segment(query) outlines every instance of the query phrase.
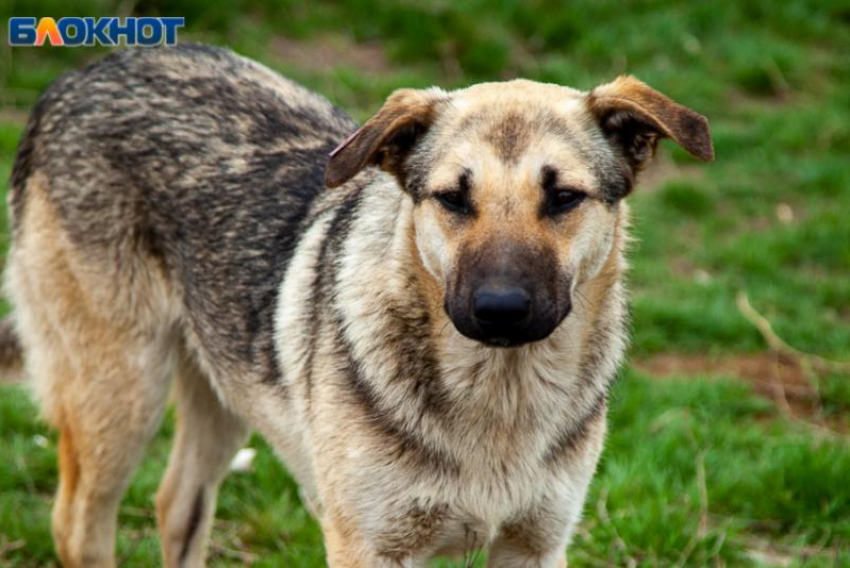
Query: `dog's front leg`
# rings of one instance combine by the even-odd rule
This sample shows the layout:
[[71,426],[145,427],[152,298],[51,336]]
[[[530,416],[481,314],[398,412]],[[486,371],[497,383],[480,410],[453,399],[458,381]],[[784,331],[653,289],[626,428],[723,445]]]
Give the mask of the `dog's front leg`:
[[497,541],[490,550],[487,564],[488,568],[567,568],[567,561],[565,552],[561,547],[544,553],[535,553],[510,546],[505,546]]
[[533,517],[513,525],[506,526],[491,544],[488,556],[488,568],[567,568],[566,549],[568,538],[563,526],[557,522],[555,527],[531,521]]
[[403,557],[380,555],[375,552],[375,547],[362,537],[351,523],[340,516],[335,515],[329,512],[324,517],[322,522],[326,551],[328,568],[417,568],[421,565],[411,557]]

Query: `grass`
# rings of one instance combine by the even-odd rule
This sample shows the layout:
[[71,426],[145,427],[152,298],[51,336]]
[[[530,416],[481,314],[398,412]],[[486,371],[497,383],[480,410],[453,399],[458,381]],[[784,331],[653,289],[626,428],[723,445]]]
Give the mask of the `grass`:
[[[631,196],[634,218],[631,282],[634,336],[631,358],[638,362],[659,353],[724,358],[766,350],[762,336],[739,314],[734,297],[743,290],[780,336],[799,349],[835,359],[850,358],[850,169],[846,160],[850,152],[850,7],[842,0],[757,0],[681,3],[666,0],[557,2],[545,0],[394,2],[383,0],[318,1],[225,0],[214,4],[193,0],[142,0],[129,4],[95,0],[12,0],[0,6],[0,15],[113,15],[121,13],[186,16],[180,39],[227,44],[325,94],[363,120],[394,87],[438,84],[451,88],[479,81],[521,76],[588,89],[627,71],[710,117],[718,162],[703,168],[666,142],[659,151],[660,182],[651,182]],[[839,373],[814,377],[814,409],[796,419],[737,378],[695,374],[659,380],[629,368],[614,391],[608,444],[571,552],[571,566],[671,566],[850,566],[850,443],[850,378]],[[322,566],[321,534],[299,503],[295,485],[261,439],[254,439],[258,454],[254,473],[232,475],[222,487],[212,553],[214,565]],[[55,438],[35,418],[35,409],[21,386],[0,386],[0,562],[2,566],[45,566],[54,562],[49,533],[50,494],[55,490]],[[0,177],[7,179],[24,117],[40,91],[60,73],[104,53],[99,49],[11,48],[0,41]],[[172,421],[168,418],[135,478],[122,509],[118,553],[127,567],[159,564],[151,501],[167,456]]]

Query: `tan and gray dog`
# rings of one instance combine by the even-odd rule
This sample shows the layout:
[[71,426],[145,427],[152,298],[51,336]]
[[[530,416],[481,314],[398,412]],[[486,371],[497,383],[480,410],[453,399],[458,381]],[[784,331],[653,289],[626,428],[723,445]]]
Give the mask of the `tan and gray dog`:
[[197,46],[118,52],[51,85],[33,111],[14,165],[10,198],[14,236],[5,279],[15,307],[14,327],[4,326],[0,354],[9,369],[20,357],[46,417],[59,431],[60,482],[52,519],[57,553],[67,567],[113,566],[117,506],[144,449],[160,421],[174,376],[178,412],[176,444],[156,501],[166,567],[202,565],[219,483],[251,428],[262,433],[288,465],[322,524],[330,567],[422,566],[432,556],[486,549],[492,567],[561,567],[604,441],[607,393],[628,341],[623,277],[628,215],[624,200],[660,138],[669,137],[701,160],[713,159],[707,120],[628,76],[588,92],[526,81],[481,84],[448,93],[439,89],[396,91],[362,128],[321,97],[228,50]]

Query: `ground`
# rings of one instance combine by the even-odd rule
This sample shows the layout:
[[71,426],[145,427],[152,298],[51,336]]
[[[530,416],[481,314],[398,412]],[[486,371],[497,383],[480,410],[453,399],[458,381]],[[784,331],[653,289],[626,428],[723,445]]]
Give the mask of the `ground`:
[[[684,3],[663,0],[558,2],[542,0],[402,2],[359,0],[317,2],[229,0],[207,5],[199,1],[13,0],[0,6],[0,15],[179,15],[187,18],[179,40],[225,44],[303,82],[364,120],[394,87],[438,84],[445,87],[519,76],[587,89],[627,71],[709,117],[718,161],[704,167],[667,143],[631,199],[634,212],[631,282],[634,339],[629,362],[613,392],[609,440],[570,554],[570,566],[850,566],[850,379],[846,367],[819,360],[850,360],[850,167],[850,6],[844,0],[754,0]],[[252,472],[230,475],[222,489],[212,547],[213,566],[322,566],[321,533],[300,504],[294,484],[260,438],[250,442],[259,451]],[[0,394],[0,566],[48,566],[55,562],[49,536],[49,508],[56,481],[55,437],[39,420],[23,387],[6,384]],[[87,48],[12,48],[0,41],[0,178],[7,179],[25,116],[40,91],[62,72],[104,52]],[[173,421],[168,417],[121,507],[120,566],[158,565],[152,499],[167,456]],[[776,347],[776,337],[803,353]],[[755,325],[768,321],[775,337]]]

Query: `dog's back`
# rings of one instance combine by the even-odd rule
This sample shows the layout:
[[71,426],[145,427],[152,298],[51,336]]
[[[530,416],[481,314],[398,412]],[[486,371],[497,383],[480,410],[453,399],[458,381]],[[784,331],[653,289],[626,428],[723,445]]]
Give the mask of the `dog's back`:
[[[7,290],[14,303],[16,324],[34,389],[46,418],[60,430],[61,483],[52,521],[57,549],[66,566],[97,566],[110,564],[115,528],[114,511],[143,448],[159,422],[175,364],[178,370],[177,396],[182,412],[174,456],[158,496],[158,510],[167,565],[200,564],[216,488],[231,455],[245,440],[247,427],[219,401],[213,375],[234,381],[271,384],[278,373],[274,350],[273,318],[278,289],[300,231],[323,205],[323,174],[328,152],[357,125],[324,99],[254,63],[221,49],[184,45],[178,48],[121,51],[55,82],[36,104],[15,161],[10,195],[14,240],[6,272]],[[16,335],[0,331],[3,363],[17,364],[20,348]],[[327,206],[338,198],[328,191]]]
[[101,267],[117,282],[150,270],[151,263],[159,264],[178,298],[189,306],[187,323],[208,356],[224,360],[239,373],[276,374],[272,343],[272,317],[277,290],[303,220],[324,188],[322,177],[327,153],[357,124],[324,99],[258,65],[224,50],[195,45],[168,49],[121,51],[83,70],[63,77],[46,92],[34,111],[14,167],[11,200],[15,232],[28,230],[22,224],[31,191],[27,183],[40,176],[45,199],[55,208],[71,241],[93,264],[102,259]]

